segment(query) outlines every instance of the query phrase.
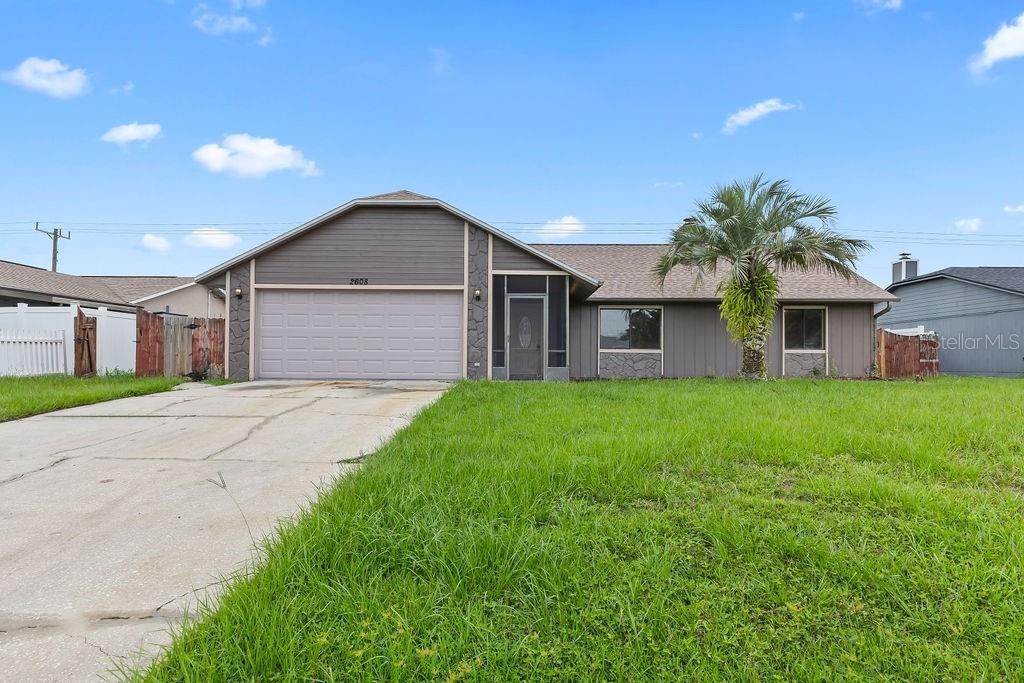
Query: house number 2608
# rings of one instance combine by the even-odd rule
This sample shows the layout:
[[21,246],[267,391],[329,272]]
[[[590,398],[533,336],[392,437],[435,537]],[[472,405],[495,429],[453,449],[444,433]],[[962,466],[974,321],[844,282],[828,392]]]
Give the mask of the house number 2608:
[[350,285],[368,285],[368,278],[363,278],[358,277],[354,278],[350,278]]

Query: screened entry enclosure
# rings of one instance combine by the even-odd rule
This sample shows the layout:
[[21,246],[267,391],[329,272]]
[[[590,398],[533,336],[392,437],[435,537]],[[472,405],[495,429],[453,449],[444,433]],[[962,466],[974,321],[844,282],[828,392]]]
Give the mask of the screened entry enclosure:
[[568,379],[567,339],[569,296],[567,275],[494,275],[492,283],[492,375],[494,379],[529,380],[554,379]]

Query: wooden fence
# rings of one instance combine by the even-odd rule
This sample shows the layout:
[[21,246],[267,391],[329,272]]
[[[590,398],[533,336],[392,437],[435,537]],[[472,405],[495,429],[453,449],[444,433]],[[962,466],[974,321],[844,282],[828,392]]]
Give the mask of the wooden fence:
[[906,378],[910,377],[923,378],[937,375],[939,371],[939,360],[938,356],[939,340],[935,333],[921,332],[910,334],[894,332],[878,328],[876,342],[876,363],[880,378]]
[[97,317],[88,316],[79,308],[74,318],[74,339],[75,345],[74,360],[74,375],[80,377],[89,377],[96,375],[97,365]]
[[153,314],[140,309],[136,315],[136,376],[163,376],[222,377],[224,370],[224,320]]

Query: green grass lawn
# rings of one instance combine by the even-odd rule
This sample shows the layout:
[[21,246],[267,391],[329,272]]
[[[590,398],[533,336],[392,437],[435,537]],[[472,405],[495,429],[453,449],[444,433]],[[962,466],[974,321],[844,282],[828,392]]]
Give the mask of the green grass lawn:
[[922,680],[1014,678],[1024,667],[1024,384],[1010,380],[952,378],[920,383],[791,380],[753,383],[724,380],[567,383],[461,383],[269,543],[256,574],[233,582],[218,605],[178,634],[168,654],[139,676],[171,680],[436,680],[783,679],[882,678]]
[[50,375],[34,377],[0,377],[0,422],[65,408],[95,403],[123,397],[143,395],[167,390],[180,383],[182,379],[166,377],[138,378],[125,374],[115,374],[107,376],[90,378],[79,378],[62,375]]

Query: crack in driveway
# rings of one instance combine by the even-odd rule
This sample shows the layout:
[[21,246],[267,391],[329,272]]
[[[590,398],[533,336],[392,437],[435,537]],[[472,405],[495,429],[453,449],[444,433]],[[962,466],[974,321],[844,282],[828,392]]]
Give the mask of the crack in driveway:
[[225,452],[247,441],[256,433],[275,420],[290,413],[313,405],[323,400],[321,396],[310,401],[290,408],[273,415],[265,417],[258,423],[250,428],[244,436],[228,445],[217,450],[203,457],[202,460],[209,460],[220,454]]

